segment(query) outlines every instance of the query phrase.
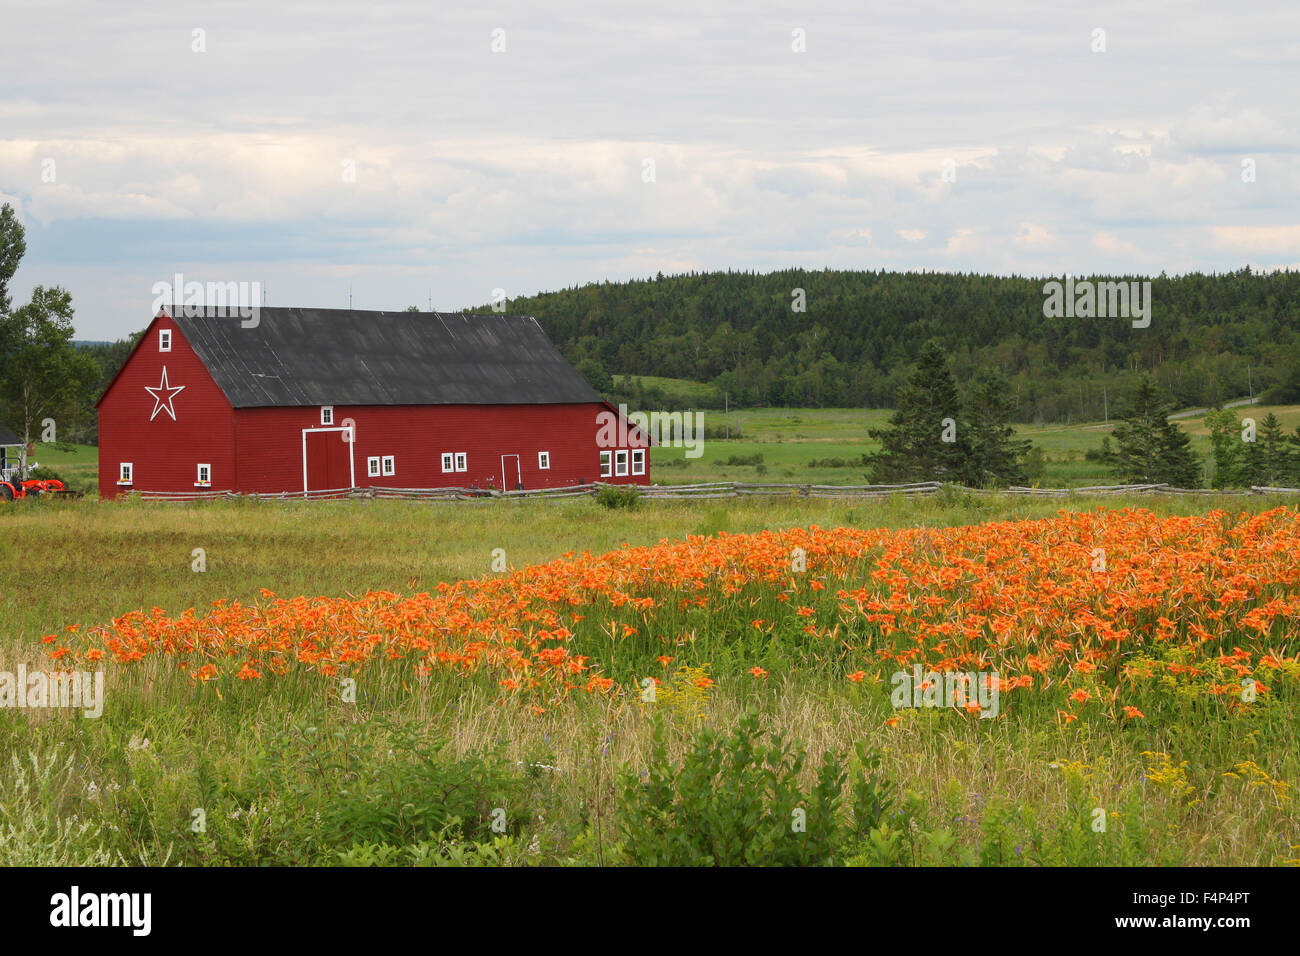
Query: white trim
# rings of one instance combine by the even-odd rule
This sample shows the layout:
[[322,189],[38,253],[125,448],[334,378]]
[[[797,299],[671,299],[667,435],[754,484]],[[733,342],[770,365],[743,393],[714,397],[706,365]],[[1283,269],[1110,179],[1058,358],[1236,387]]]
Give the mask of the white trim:
[[514,490],[507,481],[506,472],[506,459],[513,458],[516,462],[516,485],[522,485],[522,464],[520,455],[511,453],[501,455],[502,479],[502,491]]
[[[117,482],[118,485],[129,485],[133,484],[133,462],[119,462],[119,479]],[[127,470],[125,476],[123,474],[123,469]]]
[[159,329],[159,352],[170,352],[172,349],[172,330],[168,329]]
[[454,453],[441,453],[442,473],[454,473],[455,469],[454,457]]
[[468,472],[467,457],[467,452],[454,452],[456,469],[457,472]]
[[600,477],[612,477],[613,473],[613,453],[608,450],[603,450],[599,452],[600,458]]
[[[196,476],[195,487],[209,487],[212,482],[212,469],[210,463],[196,463]],[[207,480],[204,479],[203,475],[205,468],[207,472]]]
[[347,432],[350,436],[344,440],[348,447],[348,453],[350,469],[350,488],[357,488],[355,480],[355,430],[354,426],[331,427],[308,428],[302,429],[303,494],[308,494],[307,441],[307,434],[322,432]]
[[334,406],[330,405],[324,405],[320,407],[320,424],[323,426],[331,426],[334,424],[333,415]]
[[628,466],[629,456],[628,451],[624,449],[615,451],[614,458],[614,477],[624,477],[628,476]]
[[391,476],[395,475],[395,457],[391,455],[381,457],[381,466],[383,476]]
[[379,456],[372,456],[367,458],[367,477],[381,477],[381,462]]
[[538,466],[539,470],[550,470],[550,460],[548,451],[538,451]]
[[637,449],[631,450],[631,474],[634,476],[643,476],[646,471],[645,449]]

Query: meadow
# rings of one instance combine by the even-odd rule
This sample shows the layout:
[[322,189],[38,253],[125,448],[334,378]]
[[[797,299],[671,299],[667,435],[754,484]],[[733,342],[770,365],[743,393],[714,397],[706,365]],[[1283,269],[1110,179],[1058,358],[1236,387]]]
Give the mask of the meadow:
[[[878,409],[790,409],[766,408],[702,412],[708,428],[729,426],[740,438],[707,440],[701,457],[688,459],[684,448],[657,448],[652,450],[653,481],[665,484],[717,481],[791,482],[825,484],[867,484],[867,469],[857,463],[863,454],[876,453],[880,446],[867,435],[868,429],[887,425],[891,412]],[[1086,457],[1100,448],[1102,439],[1113,432],[1114,421],[1059,425],[1019,425],[1016,435],[1030,440],[1044,452],[1044,470],[1035,483],[1042,487],[1075,487],[1118,483],[1104,463]],[[1300,406],[1255,406],[1233,409],[1239,417],[1249,415],[1260,421],[1271,412],[1277,415],[1285,431],[1292,434],[1300,423]],[[1211,458],[1209,435],[1202,413],[1175,420],[1191,436],[1193,449],[1205,463]],[[844,465],[827,465],[838,458]]]
[[[607,510],[591,500],[490,502],[30,502],[0,511],[0,575],[5,625],[0,666],[104,668],[107,688],[103,716],[0,707],[0,863],[158,863],[204,865],[905,864],[1295,864],[1300,855],[1294,799],[1300,672],[1294,645],[1300,606],[1300,519],[1285,499],[1166,499],[1026,501],[951,494],[853,504],[812,499],[647,503]],[[960,707],[894,707],[891,676],[914,665],[998,676],[1002,707],[992,720]]]

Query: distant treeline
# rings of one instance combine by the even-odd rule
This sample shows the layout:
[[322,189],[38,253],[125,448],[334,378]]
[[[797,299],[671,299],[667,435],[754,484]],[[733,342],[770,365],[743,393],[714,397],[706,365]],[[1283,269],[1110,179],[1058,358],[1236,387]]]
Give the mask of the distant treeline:
[[110,343],[92,342],[76,342],[77,349],[92,358],[99,369],[98,377],[86,390],[84,400],[73,413],[65,417],[60,436],[64,441],[98,445],[97,424],[97,415],[94,403],[121,367],[143,330],[125,339]]
[[[1150,327],[1136,328],[1125,318],[1048,318],[1043,315],[1045,279],[944,273],[791,270],[761,274],[746,272],[700,273],[585,286],[509,300],[508,311],[535,315],[568,359],[605,395],[638,408],[753,406],[894,408],[899,387],[915,372],[921,349],[931,338],[941,345],[957,381],[965,387],[982,367],[1001,369],[1008,381],[1016,422],[1052,422],[1111,419],[1146,372],[1181,406],[1211,407],[1238,397],[1262,396],[1266,403],[1300,402],[1300,271],[1258,273],[1245,269],[1233,273],[1152,278]],[[71,440],[95,441],[95,415],[91,404],[127,356],[139,333],[119,342],[78,345],[98,363],[102,376],[73,423]],[[640,375],[687,379],[709,385],[684,399],[652,384],[641,384]],[[1143,281],[1143,276],[1096,276],[1101,281]]]
[[[1182,406],[1212,406],[1232,398],[1263,395],[1267,402],[1300,402],[1300,272],[1257,273],[1246,268],[1234,273],[1152,278],[1150,327],[1137,329],[1125,318],[1045,318],[1045,279],[964,274],[791,270],[762,274],[745,272],[701,273],[586,286],[509,300],[508,311],[535,315],[567,357],[608,394],[615,376],[626,374],[690,379],[713,387],[695,406],[748,405],[824,407],[893,407],[897,390],[913,372],[922,345],[932,338],[940,343],[959,382],[969,382],[980,367],[1000,368],[1009,380],[1017,421],[1062,421],[1114,418],[1116,398],[1130,394],[1145,371]],[[1143,281],[1141,276],[1096,277],[1095,281]],[[806,311],[794,311],[801,297]]]

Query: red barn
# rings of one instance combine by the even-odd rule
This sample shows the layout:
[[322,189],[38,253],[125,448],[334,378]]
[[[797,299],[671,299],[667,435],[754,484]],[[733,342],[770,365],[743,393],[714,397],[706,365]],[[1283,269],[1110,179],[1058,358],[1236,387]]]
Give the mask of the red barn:
[[175,494],[225,490],[243,493],[302,493],[366,487],[532,489],[596,482],[649,484],[648,435],[623,421],[560,354],[533,317],[262,307],[255,322],[232,313],[156,317],[99,400],[99,493],[106,498],[135,490]]

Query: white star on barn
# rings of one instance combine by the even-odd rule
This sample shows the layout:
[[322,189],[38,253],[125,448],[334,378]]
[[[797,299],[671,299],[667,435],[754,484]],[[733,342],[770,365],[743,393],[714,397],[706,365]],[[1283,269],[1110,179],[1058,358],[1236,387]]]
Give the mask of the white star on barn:
[[170,387],[168,381],[166,365],[162,370],[162,377],[159,387],[143,387],[155,398],[155,406],[150,418],[152,422],[160,411],[164,410],[176,421],[176,416],[172,402],[176,394],[183,390],[186,386]]

